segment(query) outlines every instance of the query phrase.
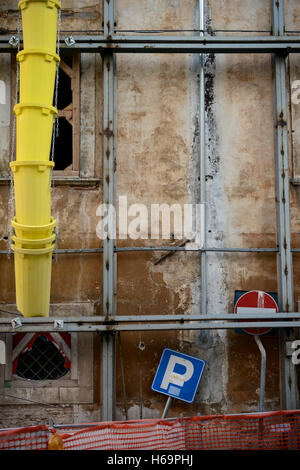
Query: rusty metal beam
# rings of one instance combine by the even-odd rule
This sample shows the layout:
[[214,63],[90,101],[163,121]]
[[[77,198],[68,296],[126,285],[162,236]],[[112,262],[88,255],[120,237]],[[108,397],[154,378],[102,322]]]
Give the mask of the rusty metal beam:
[[[103,71],[103,204],[109,206],[114,205],[115,199],[115,56],[108,50],[102,55]],[[113,333],[107,331],[102,337],[102,421],[112,421],[114,418],[115,406],[115,337]],[[102,259],[103,279],[103,303],[102,301],[103,315],[107,318],[116,315],[115,306],[115,239],[106,237],[103,241],[103,255]],[[114,0],[103,0],[104,36],[109,37],[114,31]]]
[[[191,36],[185,35],[181,36],[145,35],[115,35],[113,33],[110,21],[105,24],[105,34],[96,36],[92,35],[72,36],[71,42],[68,36],[61,39],[60,46],[60,50],[64,53],[89,52],[93,53],[97,52],[104,53],[108,52],[123,53],[198,53],[202,54],[209,53],[275,53],[279,54],[300,53],[300,36],[284,36],[283,34],[270,36],[211,36],[207,35],[199,36]],[[0,53],[17,53],[17,44],[11,40],[12,36],[0,36]],[[107,35],[107,24],[109,24],[111,33]]]
[[[281,55],[276,54],[273,58],[274,69],[275,105],[275,152],[276,186],[277,228],[277,238],[279,251],[278,258],[278,277],[279,309],[283,312],[292,312],[294,308],[292,260],[290,226],[290,194],[289,171],[288,138],[288,114],[286,80],[286,65],[285,58]],[[282,330],[280,339],[281,347],[281,393],[282,407],[286,409],[295,409],[297,405],[297,384],[295,367],[290,358],[286,353],[286,343],[294,339],[294,332],[292,328],[291,330]],[[272,31],[274,36],[279,36],[284,34],[284,23],[283,0],[272,0]]]
[[[0,318],[0,333],[17,333],[52,332],[78,332],[101,333],[104,337],[113,335],[118,331],[130,332],[141,331],[160,331],[183,330],[208,330],[246,328],[262,328],[289,329],[292,327],[300,328],[300,314],[291,312],[289,315],[285,314],[268,315],[269,319],[268,321],[260,319],[257,314],[238,315],[234,314],[198,315],[174,315],[174,318],[163,318],[159,315],[141,316],[135,316],[124,318],[119,316],[108,320],[103,317],[63,317],[42,319],[34,318],[22,318],[18,317],[18,324],[15,318],[9,319]],[[108,369],[110,364],[108,359],[112,359],[112,350],[108,347],[105,351],[105,362],[103,359],[103,365],[108,381],[103,384],[107,391],[107,395],[111,396],[112,391],[109,387],[113,370]],[[108,400],[107,397],[102,406],[107,406],[107,409],[103,409],[103,417],[110,412],[113,416],[113,408],[114,400]]]
[[[199,159],[200,191],[200,203],[203,204],[203,217],[202,224],[204,225],[203,236],[203,246],[204,250],[201,253],[201,305],[200,309],[203,314],[207,314],[207,258],[205,249],[206,247],[206,167],[205,144],[205,55],[200,53],[199,60],[199,127]],[[205,26],[204,17],[204,0],[199,0],[199,29],[203,31]],[[203,38],[203,33],[200,33],[200,38]]]

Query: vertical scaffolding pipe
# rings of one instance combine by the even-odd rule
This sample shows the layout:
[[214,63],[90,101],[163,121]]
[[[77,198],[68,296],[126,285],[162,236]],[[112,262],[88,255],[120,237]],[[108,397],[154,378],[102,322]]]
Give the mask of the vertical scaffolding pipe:
[[260,351],[261,357],[261,361],[260,382],[260,403],[259,410],[260,412],[264,412],[265,387],[266,379],[266,352],[264,347],[261,341],[260,336],[256,335],[255,334],[254,338],[257,345]]
[[[115,199],[115,183],[114,179],[115,165],[115,55],[106,51],[102,58],[103,64],[103,203],[107,205],[114,205]],[[114,419],[115,397],[115,336],[113,332],[106,332],[102,337],[102,421],[110,421]],[[107,317],[115,315],[115,257],[114,248],[115,240],[108,236],[103,242],[103,315]],[[114,33],[114,0],[103,0],[104,36],[108,36]]]
[[[289,170],[288,139],[287,118],[288,114],[286,80],[286,67],[285,56],[277,54],[273,55],[274,73],[275,97],[275,127],[276,131],[275,152],[276,190],[277,222],[277,241],[279,250],[278,259],[279,303],[280,312],[292,312],[294,303],[293,294],[293,282],[291,244],[290,225]],[[289,409],[296,409],[297,386],[295,368],[290,357],[287,357],[286,350],[286,342],[292,340],[293,336],[293,330],[284,329],[280,333],[281,367],[281,380],[282,408]],[[272,34],[276,36],[280,36],[284,35],[284,19],[283,0],[272,0]]]
[[[203,248],[206,249],[206,184],[205,145],[205,75],[204,64],[205,58],[204,54],[200,54],[199,87],[199,140],[200,177],[200,203],[203,204],[203,220],[201,221],[204,225],[204,230],[202,230],[203,236]],[[201,314],[207,314],[207,284],[206,261],[206,252],[202,250],[201,255]],[[204,36],[204,0],[199,0],[199,22],[200,36]]]

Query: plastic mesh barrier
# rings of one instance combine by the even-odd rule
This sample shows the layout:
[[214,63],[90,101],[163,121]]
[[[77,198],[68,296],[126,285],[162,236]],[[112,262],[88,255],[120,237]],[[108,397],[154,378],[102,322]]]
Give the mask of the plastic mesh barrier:
[[49,427],[45,425],[36,426],[4,431],[0,431],[0,450],[46,450],[48,447]]
[[158,449],[165,450],[169,449],[180,450],[185,449],[185,427],[183,421],[179,420],[171,422],[163,420],[146,422],[148,421],[120,423],[106,423],[100,426],[80,431],[70,436],[68,434],[62,435],[64,443],[64,449],[68,450],[79,449],[125,450],[138,449],[149,450]]
[[70,434],[61,434],[64,441],[64,449],[112,449],[175,450],[269,450],[300,449],[300,411],[284,411],[270,413],[243,415],[224,415],[184,418],[173,420],[155,420],[120,423],[104,423],[99,426]]
[[251,415],[219,416],[190,418],[185,424],[186,436],[186,449],[198,450],[273,450],[300,449],[300,412],[283,412],[268,413]]
[[189,418],[129,421],[125,422],[109,422],[90,424],[82,424],[77,426],[57,426],[57,430],[51,429],[47,426],[36,426],[11,430],[0,431],[0,449],[23,450],[23,449],[34,450],[47,449],[49,439],[54,431],[62,437],[65,450],[187,450],[300,450],[300,411],[282,411],[259,414],[255,414],[202,416]]

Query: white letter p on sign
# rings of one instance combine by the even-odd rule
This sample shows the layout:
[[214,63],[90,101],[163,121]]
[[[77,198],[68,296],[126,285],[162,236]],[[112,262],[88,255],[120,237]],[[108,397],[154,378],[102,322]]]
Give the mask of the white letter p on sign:
[[[167,390],[170,383],[181,387],[191,378],[194,372],[194,366],[192,362],[186,359],[173,355],[171,355],[163,379],[161,383],[161,388],[165,389]],[[182,375],[174,371],[176,364],[181,365],[185,367],[185,371]]]

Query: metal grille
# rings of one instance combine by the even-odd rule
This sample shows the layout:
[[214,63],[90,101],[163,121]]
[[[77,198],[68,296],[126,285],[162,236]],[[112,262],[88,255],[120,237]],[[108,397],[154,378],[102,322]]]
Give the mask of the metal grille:
[[32,380],[53,380],[58,379],[68,373],[69,369],[65,367],[65,359],[53,342],[44,335],[39,335],[34,342],[30,349],[20,354],[17,367],[15,374],[20,377]]

